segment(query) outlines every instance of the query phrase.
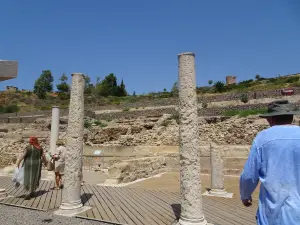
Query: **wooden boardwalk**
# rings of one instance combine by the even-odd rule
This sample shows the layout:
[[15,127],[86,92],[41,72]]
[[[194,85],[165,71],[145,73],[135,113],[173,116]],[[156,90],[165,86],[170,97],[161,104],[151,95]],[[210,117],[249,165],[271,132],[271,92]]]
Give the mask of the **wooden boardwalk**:
[[[82,188],[82,201],[87,206],[91,206],[91,209],[77,216],[78,217],[91,219],[108,222],[113,224],[144,225],[169,225],[177,219],[180,214],[179,193],[174,193],[162,191],[155,191],[130,188],[126,188],[106,187],[86,184]],[[256,224],[255,219],[256,207],[244,208],[239,200],[235,199],[215,198],[203,196],[204,206],[204,211],[207,221],[216,225],[252,225]],[[42,180],[39,188],[36,193],[35,197],[30,200],[24,200],[24,192],[22,188],[15,188],[12,183],[10,177],[0,177],[0,188],[5,188],[9,195],[12,196],[0,201],[0,204],[4,204],[46,211],[54,211],[60,206],[62,194],[62,191],[53,190],[54,182],[46,181]]]

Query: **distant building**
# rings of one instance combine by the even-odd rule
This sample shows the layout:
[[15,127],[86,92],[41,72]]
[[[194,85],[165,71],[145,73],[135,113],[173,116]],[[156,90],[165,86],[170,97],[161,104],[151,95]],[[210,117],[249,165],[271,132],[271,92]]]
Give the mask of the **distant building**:
[[14,86],[6,86],[6,90],[9,91],[18,91],[18,88]]
[[5,80],[12,79],[17,77],[18,69],[18,62],[14,61],[2,60],[0,60],[0,82]]
[[226,85],[235,84],[237,83],[236,78],[236,76],[226,76]]

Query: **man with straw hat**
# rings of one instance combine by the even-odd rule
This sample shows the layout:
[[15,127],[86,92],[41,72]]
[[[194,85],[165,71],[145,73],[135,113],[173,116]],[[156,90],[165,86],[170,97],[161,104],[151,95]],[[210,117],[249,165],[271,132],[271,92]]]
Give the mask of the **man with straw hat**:
[[300,115],[300,112],[292,108],[287,100],[278,100],[269,104],[267,113],[259,116],[268,120],[270,128],[264,130],[257,135],[254,140],[243,172],[240,178],[240,193],[243,204],[247,207],[252,206],[252,200],[251,196],[260,181],[261,183],[259,201],[259,205],[256,218],[259,225],[293,225],[300,224],[300,127],[292,124],[294,115]]

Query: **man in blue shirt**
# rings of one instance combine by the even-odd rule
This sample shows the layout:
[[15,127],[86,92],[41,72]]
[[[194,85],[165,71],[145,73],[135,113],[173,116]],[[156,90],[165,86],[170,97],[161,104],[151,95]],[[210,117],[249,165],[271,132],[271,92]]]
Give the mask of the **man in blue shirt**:
[[268,112],[260,117],[266,118],[271,127],[259,133],[254,140],[243,172],[240,178],[240,193],[243,204],[247,207],[252,206],[252,194],[257,186],[259,181],[261,182],[260,190],[259,203],[257,214],[257,224],[262,225],[300,225],[300,127],[292,125],[293,119],[293,115],[299,115],[299,111],[293,111],[290,106],[288,100],[280,100],[271,103],[268,108]]

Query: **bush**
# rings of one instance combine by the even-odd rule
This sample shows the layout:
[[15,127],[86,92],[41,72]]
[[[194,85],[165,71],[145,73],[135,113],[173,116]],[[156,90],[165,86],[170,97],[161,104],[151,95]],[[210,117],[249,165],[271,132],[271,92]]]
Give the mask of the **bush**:
[[221,92],[225,91],[225,86],[224,82],[220,81],[217,81],[214,85],[216,93],[217,92]]
[[124,108],[123,111],[125,112],[130,110],[130,108]]
[[94,121],[94,124],[101,127],[105,127],[108,125],[104,123],[99,120],[95,120],[97,121]]
[[2,113],[15,113],[19,111],[20,110],[19,106],[15,105],[10,105],[6,106],[1,106],[0,110],[0,114],[2,110]]
[[251,109],[249,110],[244,110],[240,111],[232,110],[224,112],[223,116],[234,116],[238,115],[240,117],[246,117],[252,115],[263,114],[267,112],[267,110],[265,109],[255,109],[251,110]]
[[180,116],[178,111],[177,111],[171,115],[170,119],[172,119],[176,121],[178,125],[180,121]]
[[84,128],[88,128],[87,129],[91,127],[91,123],[89,121],[85,120],[84,123]]
[[207,108],[208,107],[208,103],[207,102],[203,102],[202,104],[202,108]]
[[248,95],[246,93],[242,93],[244,94],[241,94],[240,99],[243,103],[247,103],[249,100]]
[[168,119],[164,120],[161,124],[161,126],[165,126],[165,127],[169,125],[171,122],[171,120]]
[[70,99],[70,94],[68,93],[67,93],[62,92],[58,93],[58,98],[61,100],[66,100]]

